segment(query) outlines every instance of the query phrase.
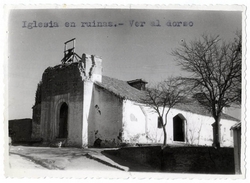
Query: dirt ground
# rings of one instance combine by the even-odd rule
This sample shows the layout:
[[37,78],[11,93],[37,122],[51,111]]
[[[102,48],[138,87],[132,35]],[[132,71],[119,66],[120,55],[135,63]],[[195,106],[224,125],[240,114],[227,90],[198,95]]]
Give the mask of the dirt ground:
[[10,154],[9,161],[9,165],[11,169],[42,169],[42,170],[46,169],[46,168],[40,165],[33,162],[29,159],[22,157],[18,155],[12,154],[11,156]]
[[92,149],[69,148],[60,148],[38,147],[14,146],[11,146],[10,150],[9,163],[9,167],[12,169],[37,169],[62,170],[92,170],[103,171],[101,170],[122,171],[116,165],[111,163],[107,165],[91,157],[96,157],[101,156],[101,150],[97,149],[91,150]]

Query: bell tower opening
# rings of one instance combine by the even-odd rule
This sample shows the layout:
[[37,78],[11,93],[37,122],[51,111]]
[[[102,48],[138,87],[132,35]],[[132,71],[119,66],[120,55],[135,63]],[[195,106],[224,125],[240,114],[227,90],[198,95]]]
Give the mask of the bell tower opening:
[[65,102],[61,105],[60,109],[59,120],[59,131],[58,138],[67,138],[68,134],[68,106]]

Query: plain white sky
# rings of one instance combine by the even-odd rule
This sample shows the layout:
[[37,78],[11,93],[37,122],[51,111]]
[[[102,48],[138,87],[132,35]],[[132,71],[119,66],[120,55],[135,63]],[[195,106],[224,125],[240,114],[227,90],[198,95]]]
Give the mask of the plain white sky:
[[[48,67],[60,64],[63,54],[64,42],[72,38],[76,38],[76,51],[80,56],[84,53],[97,55],[103,58],[103,74],[112,77],[124,80],[128,80],[142,78],[150,82],[155,82],[163,80],[171,75],[177,76],[185,74],[179,67],[170,54],[172,49],[176,49],[182,40],[190,41],[200,37],[203,34],[220,35],[222,39],[228,41],[233,39],[236,31],[241,30],[241,12],[229,11],[203,11],[157,10],[85,10],[57,10],[11,10],[9,17],[8,65],[9,69],[9,119],[26,118],[31,118],[37,84],[41,79],[43,71]],[[23,21],[31,22],[35,21],[40,22],[47,22],[51,21],[59,23],[59,27],[53,28],[35,28],[31,29],[23,28]],[[114,27],[81,27],[81,22],[91,22],[94,21],[107,22],[122,23],[125,25]],[[193,27],[169,27],[165,25],[169,21],[193,21]],[[130,20],[141,21],[145,22],[144,27],[130,27]],[[75,22],[77,27],[71,28],[65,28],[64,22]],[[161,27],[152,27],[150,22],[160,20]]]

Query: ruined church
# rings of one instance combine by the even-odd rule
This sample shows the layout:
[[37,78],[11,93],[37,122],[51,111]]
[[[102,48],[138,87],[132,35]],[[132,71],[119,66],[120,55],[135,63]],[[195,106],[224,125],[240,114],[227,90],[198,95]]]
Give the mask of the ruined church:
[[[102,75],[102,58],[92,55],[82,54],[82,56],[77,55],[74,51],[74,46],[70,49],[66,49],[67,41],[65,45],[64,57],[59,65],[53,67],[49,67],[44,71],[41,81],[38,85],[36,93],[35,105],[33,106],[32,129],[32,138],[42,139],[44,143],[50,143],[57,140],[62,140],[65,146],[82,147],[91,147],[95,146],[106,147],[118,147],[128,144],[163,144],[163,132],[162,127],[158,125],[158,117],[149,106],[145,105],[142,100],[145,95],[145,87],[147,83],[141,79],[137,79],[130,81],[123,81]],[[167,144],[180,145],[197,145],[212,146],[213,140],[213,130],[212,126],[214,120],[209,113],[196,104],[178,106],[170,111],[169,115],[164,118],[169,121],[166,127],[167,133]],[[239,121],[238,120],[223,113],[220,125],[219,139],[222,147],[233,147],[233,136],[230,128]]]

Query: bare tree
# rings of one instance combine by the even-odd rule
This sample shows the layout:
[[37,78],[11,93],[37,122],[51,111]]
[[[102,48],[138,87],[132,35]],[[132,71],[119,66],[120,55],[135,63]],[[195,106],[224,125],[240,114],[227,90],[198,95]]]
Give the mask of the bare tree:
[[240,104],[241,100],[241,73],[242,49],[241,36],[237,36],[234,41],[226,43],[221,40],[219,36],[215,36],[217,37],[203,35],[201,40],[191,41],[189,44],[184,41],[179,48],[173,51],[172,54],[177,59],[183,70],[190,72],[191,76],[183,79],[187,85],[191,86],[191,90],[194,95],[193,96],[199,103],[210,111],[215,121],[213,128],[214,133],[213,138],[213,145],[216,147],[220,147],[219,136],[219,124],[223,108],[236,103]]
[[[153,109],[153,111],[157,113],[158,115],[158,127],[163,129],[164,137],[163,145],[166,145],[167,135],[166,129],[167,121],[167,117],[171,109],[176,105],[185,101],[186,101],[184,88],[183,90],[181,83],[182,81],[177,78],[169,78],[168,80],[158,83],[156,86],[147,88],[146,91],[146,99],[144,99],[144,102]],[[165,120],[165,122],[163,116],[165,115],[166,116]]]

